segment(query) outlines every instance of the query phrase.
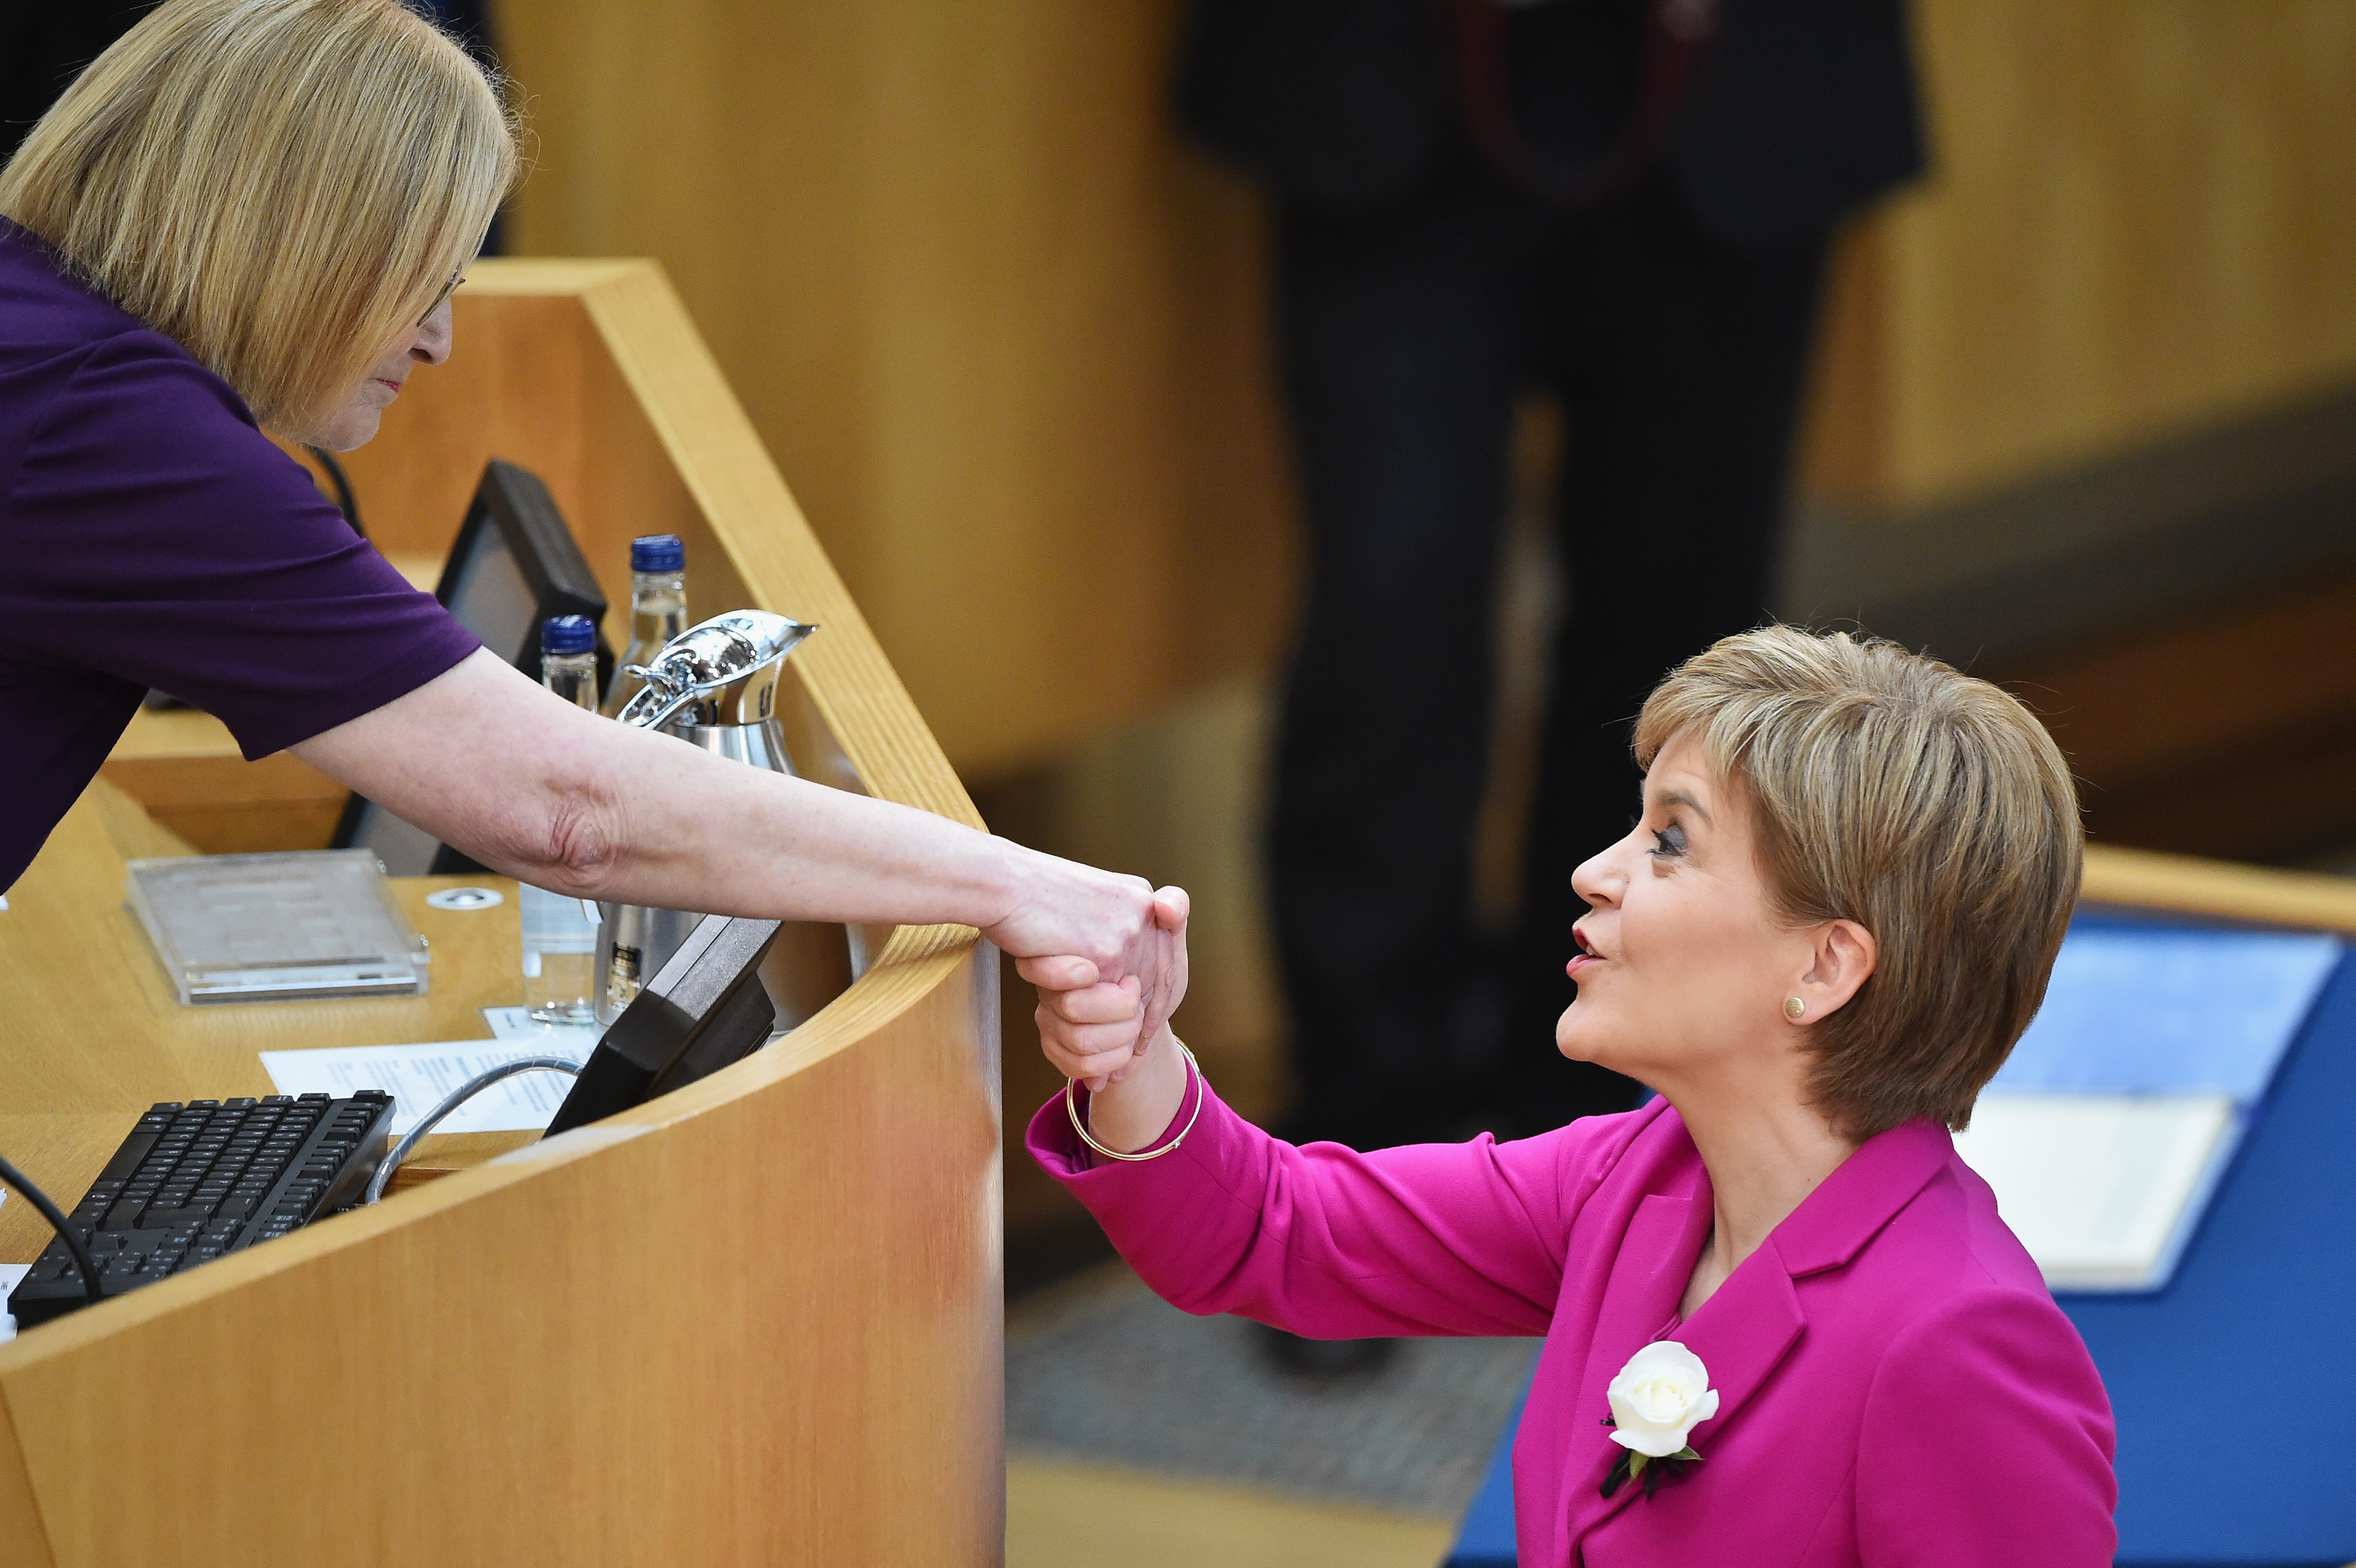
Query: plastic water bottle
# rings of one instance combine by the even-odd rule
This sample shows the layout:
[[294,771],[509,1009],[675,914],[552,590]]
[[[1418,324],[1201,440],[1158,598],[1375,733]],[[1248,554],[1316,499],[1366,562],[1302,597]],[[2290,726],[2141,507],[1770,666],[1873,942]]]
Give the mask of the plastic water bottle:
[[[594,909],[578,899],[524,884],[519,889],[522,933],[522,971],[530,1017],[542,1023],[595,1024],[594,974],[597,928]],[[544,624],[541,641],[543,684],[549,690],[587,710],[596,712],[595,626],[584,616],[552,617]]]
[[648,665],[669,643],[689,628],[683,544],[677,535],[646,535],[633,539],[631,550],[632,585],[631,603],[632,635],[627,649],[618,661],[603,710],[607,717],[614,717],[644,683],[626,674],[628,665]]

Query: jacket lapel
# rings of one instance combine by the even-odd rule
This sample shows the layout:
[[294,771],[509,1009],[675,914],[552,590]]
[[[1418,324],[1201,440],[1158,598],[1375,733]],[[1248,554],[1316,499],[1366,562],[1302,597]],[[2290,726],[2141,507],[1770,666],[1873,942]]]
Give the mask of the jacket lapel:
[[1772,1232],[1768,1245],[1780,1254],[1783,1267],[1794,1280],[1846,1264],[1954,1157],[1951,1135],[1939,1124],[1919,1119],[1888,1130],[1867,1141]]
[[[1720,1400],[1716,1415],[1696,1426],[1688,1441],[1706,1460],[1699,1471],[1677,1484],[1706,1484],[1711,1432],[1725,1428],[1773,1371],[1803,1334],[1805,1320],[1791,1281],[1772,1246],[1763,1246],[1743,1262],[1693,1317],[1668,1336],[1699,1357]],[[1575,1482],[1571,1499],[1571,1540],[1598,1527],[1644,1494],[1642,1485],[1622,1485],[1609,1499],[1601,1497],[1601,1483],[1620,1456],[1620,1445],[1599,1425],[1595,1458]],[[1703,1205],[1703,1220],[1668,1302],[1645,1332],[1615,1351],[1580,1409],[1609,1413],[1605,1392],[1612,1377],[1665,1321],[1688,1277],[1707,1225],[1708,1209]],[[1604,1360],[1602,1335],[1597,1339],[1598,1361]]]
[[[1800,1340],[1807,1325],[1794,1280],[1847,1264],[1954,1155],[1944,1128],[1918,1121],[1870,1138],[1802,1203],[1671,1338],[1701,1360],[1720,1399],[1717,1413],[1694,1429],[1690,1441],[1706,1463],[1678,1485],[1706,1484],[1713,1433],[1725,1430]],[[1709,1224],[1712,1200],[1705,1174],[1687,1196],[1647,1198],[1629,1228],[1602,1305],[1573,1424],[1574,1438],[1563,1540],[1576,1541],[1644,1495],[1641,1486],[1623,1486],[1608,1500],[1600,1496],[1601,1483],[1621,1453],[1605,1428],[1587,1425],[1609,1413],[1605,1390],[1631,1355],[1652,1339],[1679,1302]]]
[[1806,1322],[1792,1282],[1772,1245],[1764,1245],[1745,1260],[1674,1337],[1701,1360],[1720,1402],[1714,1416],[1694,1427],[1690,1444],[1707,1457],[1712,1434],[1728,1426],[1802,1336]]
[[1601,1423],[1609,1413],[1606,1389],[1632,1355],[1655,1338],[1675,1312],[1689,1280],[1711,1220],[1712,1209],[1706,1176],[1697,1159],[1685,1192],[1645,1197],[1627,1229],[1606,1287],[1571,1420],[1570,1476],[1566,1496],[1572,1536],[1624,1505],[1635,1488],[1622,1488],[1608,1503],[1599,1496],[1601,1482],[1622,1451]]

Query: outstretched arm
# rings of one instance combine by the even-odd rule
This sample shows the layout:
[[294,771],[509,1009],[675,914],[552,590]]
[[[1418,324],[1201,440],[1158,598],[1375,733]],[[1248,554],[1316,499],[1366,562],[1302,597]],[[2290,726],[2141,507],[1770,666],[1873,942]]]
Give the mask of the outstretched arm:
[[923,811],[744,766],[668,737],[601,720],[555,698],[487,651],[478,651],[444,674],[384,706],[295,745],[297,755],[374,802],[501,871],[562,893],[718,913],[883,923],[970,924],[1017,958],[1065,954],[1110,977],[1154,969],[1149,884],[1044,855]]
[[[1039,1028],[1049,1061],[1092,1090],[1068,1109],[1061,1094],[1034,1115],[1026,1138],[1033,1156],[1093,1212],[1123,1256],[1158,1294],[1190,1312],[1235,1312],[1311,1336],[1542,1333],[1550,1320],[1572,1217],[1625,1137],[1600,1118],[1579,1129],[1500,1147],[1489,1141],[1389,1149],[1367,1157],[1329,1143],[1296,1149],[1246,1124],[1190,1073],[1173,1034],[1146,1007],[1138,980],[1078,985],[1081,966],[1065,958],[1023,961],[1017,968],[1040,989]],[[1156,896],[1156,921],[1173,939],[1160,987],[1171,1005],[1184,994],[1186,895],[1168,888]],[[1085,1146],[1071,1123],[1076,1116],[1105,1148],[1151,1156],[1138,1161],[1103,1160]]]

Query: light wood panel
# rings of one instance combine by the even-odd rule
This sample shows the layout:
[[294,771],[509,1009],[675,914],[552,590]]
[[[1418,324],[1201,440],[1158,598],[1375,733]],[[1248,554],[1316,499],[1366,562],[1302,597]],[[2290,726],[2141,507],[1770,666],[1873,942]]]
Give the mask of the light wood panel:
[[[984,1564],[1001,1554],[1003,1516],[996,957],[958,927],[889,932],[872,970],[778,1046],[629,1115],[454,1175],[24,1334],[0,1350],[0,1555],[66,1568],[122,1564],[763,1562]],[[687,533],[710,609],[751,603],[819,622],[780,688],[791,740],[815,776],[972,821],[975,814],[658,270],[641,263],[484,264],[459,299],[460,357],[416,379],[353,470],[372,531],[393,550],[438,555],[487,455],[510,457],[546,477],[609,588],[626,585],[626,539],[652,526]],[[436,957],[431,995],[398,1000],[180,1009],[120,902],[123,855],[179,847],[102,780],[58,828],[0,914],[0,1147],[70,1199],[151,1100],[267,1091],[256,1053],[266,1047],[480,1037],[479,1006],[517,999],[513,907],[445,913],[421,904],[431,879],[402,889]],[[42,1238],[0,1210],[0,1255],[28,1256]],[[444,1147],[445,1167],[491,1152],[489,1139]],[[259,775],[220,768],[211,784],[233,792]]]
[[[828,539],[961,768],[1001,775],[1202,679],[1269,663],[1289,621],[1293,547],[1260,293],[1261,212],[1244,190],[1180,147],[1169,127],[1164,74],[1177,0],[1120,0],[1076,9],[1036,0],[896,0],[848,9],[697,0],[655,11],[610,0],[514,0],[503,11],[504,47],[543,149],[510,232],[528,251],[646,251],[670,264],[769,443],[800,476]],[[2059,7],[2025,0],[1922,0],[1913,8],[1935,159],[1933,175],[1851,234],[1836,275],[1803,484],[1819,500],[1895,513],[1993,489],[2356,379],[2356,15],[2338,0],[2111,0]]]
[[2297,398],[2356,377],[2356,12],[2338,0],[2101,0],[2059,6],[2035,0],[1918,0],[1912,9],[1933,139],[1933,173],[1852,234],[1837,274],[1804,478],[1818,496],[1876,507],[1912,507],[1992,487]]
[[995,774],[1039,759],[1202,679],[1268,663],[1284,635],[1292,548],[1262,334],[1258,209],[1245,191],[1178,147],[1165,127],[1163,69],[1177,0],[1114,0],[1077,7],[1033,0],[894,0],[850,8],[702,0],[655,8],[596,0],[511,0],[500,12],[501,47],[531,116],[542,160],[515,204],[510,243],[522,253],[649,253],[665,261],[931,724],[961,770]]
[[2117,847],[2088,846],[2082,898],[2085,903],[2356,934],[2356,879],[2310,872],[2283,870]]
[[183,709],[139,712],[110,754],[102,775],[137,800],[158,823],[207,854],[325,848],[330,839],[348,792],[287,751],[248,763],[224,724],[208,714]]
[[1236,1486],[1162,1477],[1033,1456],[1014,1456],[1008,1462],[1007,1568],[1098,1568],[1114,1562],[1130,1568],[1430,1568],[1441,1560],[1455,1534],[1452,1521],[1367,1507],[1305,1499]]

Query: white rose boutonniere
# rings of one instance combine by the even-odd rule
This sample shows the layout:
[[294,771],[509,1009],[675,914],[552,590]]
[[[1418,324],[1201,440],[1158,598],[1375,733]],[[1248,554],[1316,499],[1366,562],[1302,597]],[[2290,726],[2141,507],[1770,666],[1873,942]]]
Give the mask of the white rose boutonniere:
[[1691,1447],[1688,1437],[1694,1425],[1716,1415],[1720,1395],[1709,1386],[1706,1365],[1680,1342],[1660,1340],[1639,1349],[1610,1383],[1606,1391],[1612,1414],[1602,1422],[1623,1452],[1601,1485],[1601,1495],[1608,1499],[1625,1482],[1642,1478],[1647,1497],[1655,1493],[1663,1472],[1680,1477],[1687,1464],[1699,1462],[1702,1456]]

